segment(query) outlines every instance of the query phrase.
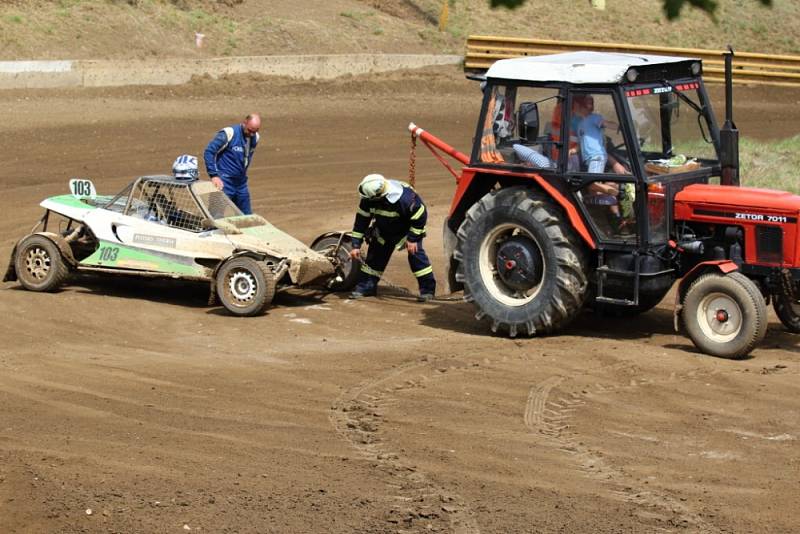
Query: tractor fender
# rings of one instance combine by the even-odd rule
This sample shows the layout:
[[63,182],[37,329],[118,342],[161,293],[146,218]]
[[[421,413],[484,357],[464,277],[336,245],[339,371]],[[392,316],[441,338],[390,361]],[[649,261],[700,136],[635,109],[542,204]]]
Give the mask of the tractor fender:
[[46,232],[36,232],[25,236],[16,243],[12,251],[8,267],[4,276],[3,282],[16,281],[17,277],[15,266],[15,258],[18,245],[25,239],[33,235],[39,235],[45,237],[57,246],[62,256],[68,265],[70,269],[76,268],[78,263],[74,256],[71,248],[67,242],[58,234],[51,232]]
[[738,265],[732,261],[727,260],[712,260],[699,263],[692,268],[689,272],[684,275],[678,285],[676,293],[673,316],[675,332],[679,332],[679,318],[682,311],[685,295],[692,283],[698,278],[704,274],[716,271],[724,274],[728,274],[739,269]]
[[536,173],[522,173],[499,169],[483,169],[465,168],[458,183],[456,192],[452,201],[449,216],[453,216],[462,199],[478,174],[484,175],[488,174],[495,175],[498,181],[513,180],[515,185],[519,185],[518,179],[537,186],[548,195],[563,209],[569,220],[572,227],[589,248],[595,250],[597,246],[588,228],[584,222],[575,204],[564,196],[561,192]]

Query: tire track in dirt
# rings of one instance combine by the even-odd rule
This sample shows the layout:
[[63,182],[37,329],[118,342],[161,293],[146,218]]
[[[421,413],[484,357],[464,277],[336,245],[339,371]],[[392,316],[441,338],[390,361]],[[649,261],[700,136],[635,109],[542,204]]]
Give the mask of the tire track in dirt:
[[447,530],[460,534],[479,534],[480,530],[472,512],[465,500],[436,482],[390,448],[381,438],[382,408],[399,403],[397,392],[420,387],[444,374],[435,369],[435,363],[425,360],[421,362],[410,362],[400,366],[381,376],[361,383],[343,392],[331,406],[330,420],[336,432],[357,451],[360,456],[369,461],[386,478],[385,482],[393,502],[387,514],[387,521],[407,529],[417,527],[433,532]]
[[[580,393],[561,393],[558,388],[566,380],[557,376],[551,377],[532,387],[527,400],[524,416],[525,424],[530,430],[543,436],[555,447],[572,456],[584,476],[611,487],[609,493],[616,498],[648,509],[647,516],[652,516],[652,510],[659,510],[658,517],[677,528],[689,528],[705,532],[721,532],[718,528],[708,524],[684,502],[662,491],[656,491],[643,485],[607,460],[583,441],[568,422],[575,412],[590,401],[589,396],[607,394],[660,384],[667,384],[682,380],[696,379],[700,374],[714,374],[710,372],[701,373],[693,370],[679,375],[673,372],[668,378],[661,380],[631,380],[627,385],[606,385],[597,383],[590,389],[585,389]],[[611,367],[630,368],[630,364],[622,363]]]

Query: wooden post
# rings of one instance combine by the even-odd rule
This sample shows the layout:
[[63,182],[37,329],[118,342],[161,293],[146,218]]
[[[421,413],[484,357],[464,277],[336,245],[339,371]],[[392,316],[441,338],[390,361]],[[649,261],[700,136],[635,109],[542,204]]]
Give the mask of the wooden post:
[[442,7],[440,12],[438,29],[441,31],[445,31],[447,25],[449,13],[449,0],[443,0]]

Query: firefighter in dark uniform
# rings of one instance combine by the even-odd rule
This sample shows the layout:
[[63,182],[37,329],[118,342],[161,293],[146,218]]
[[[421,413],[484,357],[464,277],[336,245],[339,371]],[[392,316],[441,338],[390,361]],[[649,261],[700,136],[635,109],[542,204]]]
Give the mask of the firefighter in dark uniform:
[[395,180],[389,180],[378,174],[370,174],[363,179],[358,187],[361,200],[356,214],[352,235],[353,250],[350,255],[355,259],[361,259],[361,247],[366,234],[371,234],[366,260],[362,261],[359,280],[350,297],[354,299],[376,295],[377,285],[395,249],[405,248],[408,254],[409,265],[418,282],[420,303],[434,299],[436,284],[431,263],[422,245],[427,217],[427,209],[421,198],[411,186]]

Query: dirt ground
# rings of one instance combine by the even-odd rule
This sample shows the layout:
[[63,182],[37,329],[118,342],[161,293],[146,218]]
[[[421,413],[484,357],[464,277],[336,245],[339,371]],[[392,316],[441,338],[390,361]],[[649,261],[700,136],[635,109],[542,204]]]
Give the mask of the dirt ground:
[[[0,294],[0,533],[104,532],[322,533],[447,532],[468,534],[526,532],[795,532],[799,526],[800,398],[798,391],[800,344],[772,315],[766,342],[745,361],[720,360],[699,354],[685,335],[673,331],[670,298],[650,313],[624,321],[585,314],[558,336],[515,340],[493,336],[458,294],[424,305],[413,300],[414,282],[399,254],[388,268],[379,298],[353,302],[331,294],[294,290],[281,292],[265,316],[238,320],[207,304],[204,285],[80,277],[55,294],[38,294],[4,283]],[[197,80],[187,87],[0,93],[4,193],[0,198],[0,258],[6,262],[15,241],[28,232],[40,214],[39,200],[65,191],[70,176],[91,177],[101,193],[116,192],[137,175],[167,171],[176,154],[199,153],[215,131],[255,109],[265,114],[264,140],[250,171],[254,210],[307,243],[323,231],[349,228],[357,199],[354,185],[369,171],[406,177],[409,145],[406,123],[413,121],[464,151],[469,147],[477,111],[478,89],[451,70],[317,84],[259,79]],[[744,135],[769,138],[798,134],[798,92],[740,90],[736,122]],[[443,283],[441,227],[453,189],[452,179],[423,148],[419,156],[417,184],[431,211],[427,247]]]

